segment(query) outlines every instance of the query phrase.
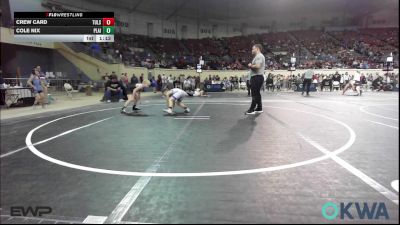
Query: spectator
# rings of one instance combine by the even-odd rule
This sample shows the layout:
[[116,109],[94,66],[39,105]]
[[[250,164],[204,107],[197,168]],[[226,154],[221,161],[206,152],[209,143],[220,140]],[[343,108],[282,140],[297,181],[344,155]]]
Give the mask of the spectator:
[[170,89],[174,88],[174,84],[175,78],[171,77],[173,76],[171,74],[168,79],[168,86],[167,84],[168,88],[169,89]]
[[127,93],[128,95],[129,87],[129,80],[126,73],[122,73],[119,81],[120,83],[120,85],[123,91],[123,98],[124,100],[128,100]]
[[139,81],[138,79],[135,75],[134,73],[131,78],[130,87],[131,85],[131,91],[133,91],[133,90],[136,86],[137,83],[138,85]]
[[152,86],[153,88],[153,93],[156,93],[157,91],[157,81],[154,76],[150,79],[151,88]]
[[248,75],[246,81],[246,85],[248,93],[248,97],[251,97],[251,86],[250,79],[250,75]]
[[267,91],[271,91],[269,90],[272,89],[272,93],[273,92],[275,88],[274,83],[274,78],[273,74],[269,73],[268,77],[267,78],[266,83]]
[[161,90],[164,90],[166,87],[168,83],[168,78],[164,75],[166,74],[162,74],[162,78],[161,76],[162,82],[162,86]]
[[107,103],[111,102],[111,100],[113,96],[117,96],[119,101],[119,102],[123,102],[123,92],[121,84],[118,80],[117,76],[115,75],[111,75],[111,77],[109,81],[107,82],[106,87],[105,98],[106,96]]
[[140,77],[140,83],[143,83],[144,77],[143,72]]
[[157,91],[161,91],[163,86],[162,78],[161,75],[158,75],[157,80]]
[[0,88],[4,88],[5,85],[5,81],[2,75],[1,69],[0,71]]

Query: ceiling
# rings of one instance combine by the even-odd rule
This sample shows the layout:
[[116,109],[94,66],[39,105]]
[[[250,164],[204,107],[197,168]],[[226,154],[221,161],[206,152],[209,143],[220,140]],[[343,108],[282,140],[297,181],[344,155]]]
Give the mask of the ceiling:
[[244,21],[249,18],[262,18],[270,16],[276,17],[290,15],[294,13],[301,14],[313,14],[318,13],[322,15],[327,12],[337,12],[338,15],[349,14],[355,17],[386,8],[393,9],[397,9],[397,16],[398,18],[399,0],[116,0],[112,1],[108,0],[81,0],[85,2],[95,3],[107,7],[113,7],[131,13],[138,12],[153,15],[165,20],[175,20],[175,18],[186,18],[213,21],[217,22],[220,21]]

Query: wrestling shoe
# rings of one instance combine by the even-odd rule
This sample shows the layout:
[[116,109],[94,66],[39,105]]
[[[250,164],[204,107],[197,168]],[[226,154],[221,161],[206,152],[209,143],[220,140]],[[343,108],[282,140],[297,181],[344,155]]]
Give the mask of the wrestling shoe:
[[169,114],[173,114],[173,112],[171,108],[167,108],[169,109],[163,109],[163,111]]
[[260,114],[264,112],[263,111],[262,109],[258,109],[258,111],[256,108],[255,112],[256,114]]
[[256,113],[256,112],[252,110],[249,110],[245,112],[245,115],[255,115]]

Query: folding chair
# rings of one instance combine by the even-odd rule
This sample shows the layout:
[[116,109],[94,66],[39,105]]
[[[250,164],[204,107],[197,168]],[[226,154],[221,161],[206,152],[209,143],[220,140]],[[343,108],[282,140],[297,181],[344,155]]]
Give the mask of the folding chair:
[[5,102],[8,109],[12,104],[14,104],[18,101],[19,97],[19,94],[17,93],[9,93],[7,90],[5,97]]
[[71,94],[76,93],[78,92],[78,90],[74,90],[72,86],[68,83],[65,83],[64,86],[65,90],[67,94],[67,96],[71,97],[72,99],[73,95]]

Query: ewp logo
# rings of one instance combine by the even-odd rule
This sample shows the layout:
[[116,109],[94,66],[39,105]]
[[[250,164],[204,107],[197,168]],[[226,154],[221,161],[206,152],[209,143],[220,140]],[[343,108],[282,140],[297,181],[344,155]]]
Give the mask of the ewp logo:
[[46,214],[50,214],[52,212],[52,208],[50,207],[45,206],[33,207],[14,206],[10,208],[10,216],[21,217],[21,216],[25,217],[30,215],[30,213],[33,217],[37,217],[37,216],[41,217]]
[[[354,206],[356,209],[359,219],[367,219],[371,220],[373,219],[377,220],[383,218],[387,220],[389,217],[385,204],[381,202],[380,203],[374,202],[371,207],[365,202],[361,204],[357,202],[353,203],[354,202],[344,203],[340,203],[340,209],[335,203],[331,202],[327,202],[322,208],[322,214],[324,218],[328,220],[332,220],[340,216],[340,219],[345,219],[346,217],[349,219],[354,219],[353,213],[351,215],[350,209]],[[332,213],[328,214],[327,211],[330,208],[334,209]]]

